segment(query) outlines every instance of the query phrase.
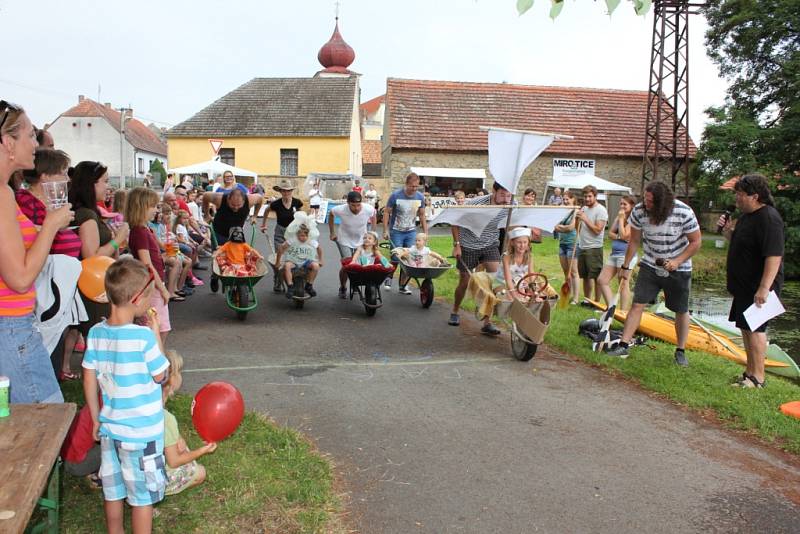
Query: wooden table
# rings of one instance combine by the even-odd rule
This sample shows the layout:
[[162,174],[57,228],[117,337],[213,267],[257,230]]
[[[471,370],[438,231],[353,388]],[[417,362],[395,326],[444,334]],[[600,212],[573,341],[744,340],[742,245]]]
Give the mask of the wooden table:
[[[18,533],[24,531],[39,500],[48,484],[51,472],[58,459],[61,447],[76,412],[76,405],[72,403],[59,404],[11,404],[11,416],[0,419],[0,516],[14,513],[13,517],[0,520],[0,532]],[[55,484],[49,484],[45,505],[55,505],[57,518],[58,496],[58,471],[54,474]]]

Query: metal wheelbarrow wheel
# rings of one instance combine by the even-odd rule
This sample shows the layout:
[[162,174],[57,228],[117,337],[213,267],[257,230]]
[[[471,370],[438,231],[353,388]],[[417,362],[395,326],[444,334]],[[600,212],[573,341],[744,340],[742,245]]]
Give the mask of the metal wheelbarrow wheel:
[[433,303],[435,294],[434,287],[432,280],[427,277],[420,285],[420,298],[421,304],[423,308],[429,308]]

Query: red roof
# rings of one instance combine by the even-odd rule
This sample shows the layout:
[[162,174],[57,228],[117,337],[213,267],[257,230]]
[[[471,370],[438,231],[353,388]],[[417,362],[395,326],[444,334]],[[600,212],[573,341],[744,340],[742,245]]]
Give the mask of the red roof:
[[[573,135],[575,140],[556,141],[547,149],[548,153],[642,157],[644,146],[647,98],[647,91],[537,86],[485,83],[411,80],[388,78],[386,100],[389,125],[389,143],[392,148],[462,151],[487,151],[487,133],[478,126],[492,126]],[[694,155],[696,148],[690,139],[690,155]]]
[[381,159],[382,141],[378,140],[362,140],[362,163],[366,164],[373,163],[381,163]]
[[734,190],[734,188],[735,184],[739,181],[740,177],[741,176],[734,176],[719,186],[719,189],[724,190]]
[[362,115],[367,115],[372,114],[378,111],[381,104],[385,102],[386,95],[384,94],[369,100],[361,104],[360,107]]
[[[167,157],[167,146],[153,131],[140,121],[134,118],[126,122],[125,129],[125,139],[137,149]],[[118,133],[120,130],[120,112],[110,107],[84,97],[78,104],[60,115],[66,117],[103,117]]]

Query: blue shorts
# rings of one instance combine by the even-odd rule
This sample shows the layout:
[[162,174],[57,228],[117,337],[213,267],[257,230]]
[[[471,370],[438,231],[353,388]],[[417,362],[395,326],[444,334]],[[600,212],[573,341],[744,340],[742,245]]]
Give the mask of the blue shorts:
[[163,500],[166,487],[165,459],[163,453],[163,446],[155,441],[144,443],[123,442],[101,435],[101,464],[99,475],[102,480],[102,487],[105,501],[116,501],[124,499],[132,506],[148,506]]
[[577,250],[575,250],[575,254],[573,256],[573,251],[575,248],[574,243],[570,245],[563,243],[559,243],[559,256],[567,258],[572,255],[573,260],[577,257]]

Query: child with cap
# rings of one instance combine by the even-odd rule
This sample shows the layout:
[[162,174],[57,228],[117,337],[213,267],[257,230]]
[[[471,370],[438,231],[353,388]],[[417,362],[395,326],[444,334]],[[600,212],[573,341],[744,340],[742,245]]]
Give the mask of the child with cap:
[[531,229],[526,227],[516,227],[509,231],[509,240],[507,249],[502,256],[502,267],[497,271],[496,278],[497,288],[506,291],[510,294],[514,294],[518,298],[524,297],[516,292],[517,282],[529,273],[534,272],[533,257],[531,253]]
[[286,298],[291,300],[293,292],[293,270],[299,268],[308,270],[304,291],[312,297],[317,296],[313,284],[322,264],[322,250],[318,242],[319,232],[314,217],[298,210],[294,215],[294,219],[286,229],[285,236],[286,240],[278,249],[275,261],[283,275],[287,286]]

